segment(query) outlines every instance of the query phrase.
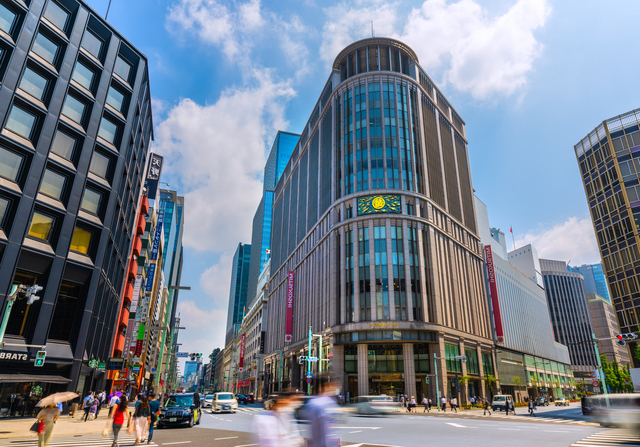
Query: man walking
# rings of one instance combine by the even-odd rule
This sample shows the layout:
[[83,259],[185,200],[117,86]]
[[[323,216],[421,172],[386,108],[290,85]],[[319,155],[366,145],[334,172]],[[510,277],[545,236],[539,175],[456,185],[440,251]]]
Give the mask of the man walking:
[[426,412],[429,411],[430,413],[429,403],[429,399],[425,396],[423,399],[422,403],[424,406],[424,411],[422,412]]
[[528,404],[529,412],[531,417],[535,417],[535,412],[534,414],[535,406],[535,405],[532,399],[529,399]]
[[159,403],[156,399],[155,393],[151,393],[149,396],[149,405],[151,413],[151,421],[149,427],[149,435],[147,440],[147,444],[150,444],[153,436],[154,429],[154,425],[157,420],[157,415],[159,411],[160,407]]
[[441,399],[441,405],[443,412],[446,412],[447,401],[446,396],[443,396]]
[[485,398],[483,398],[484,410],[484,414],[485,416],[488,410],[489,414],[490,416],[491,414],[491,407],[488,400]]
[[457,415],[457,399],[458,398],[454,397],[451,400],[451,406],[452,410],[454,410]]
[[93,392],[89,392],[89,393],[83,400],[84,418],[84,422],[86,422],[89,416],[94,399]]

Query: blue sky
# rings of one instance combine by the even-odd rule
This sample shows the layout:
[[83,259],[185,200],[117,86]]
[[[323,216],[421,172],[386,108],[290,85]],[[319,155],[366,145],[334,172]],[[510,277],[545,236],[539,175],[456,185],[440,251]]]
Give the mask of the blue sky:
[[[634,1],[459,0],[378,1],[258,0],[112,0],[108,21],[149,58],[155,130],[154,150],[167,157],[163,180],[185,195],[185,260],[182,283],[192,286],[191,292],[181,292],[180,310],[186,330],[179,335],[185,351],[209,353],[214,347],[223,347],[232,255],[239,241],[250,243],[251,221],[261,195],[261,176],[266,153],[278,128],[299,133],[325,84],[333,58],[346,44],[370,36],[370,23],[373,19],[376,35],[400,38],[415,50],[422,65],[466,122],[474,189],[488,207],[491,224],[507,232],[512,225],[517,245],[534,242],[541,256],[579,263],[600,262],[572,146],[603,120],[639,107],[638,83],[640,68],[638,53],[640,4]],[[106,11],[108,0],[87,0],[100,15]]]

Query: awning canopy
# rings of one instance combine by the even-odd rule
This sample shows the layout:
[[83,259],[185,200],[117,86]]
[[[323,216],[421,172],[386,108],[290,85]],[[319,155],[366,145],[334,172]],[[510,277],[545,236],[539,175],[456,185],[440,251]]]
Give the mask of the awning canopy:
[[62,376],[56,375],[39,375],[17,374],[4,374],[0,373],[0,383],[18,383],[39,382],[43,383],[66,384],[71,382],[71,380]]

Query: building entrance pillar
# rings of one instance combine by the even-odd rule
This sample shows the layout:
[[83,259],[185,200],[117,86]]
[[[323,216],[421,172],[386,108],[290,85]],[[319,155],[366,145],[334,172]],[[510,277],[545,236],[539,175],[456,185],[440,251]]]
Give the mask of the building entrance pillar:
[[358,382],[358,395],[360,396],[369,395],[369,386],[368,382],[369,378],[368,371],[368,344],[357,344],[357,360]]
[[479,371],[480,375],[480,387],[479,385],[480,398],[485,399],[487,398],[485,377],[481,346],[478,345],[476,349],[477,350],[478,364]]
[[405,393],[409,398],[416,395],[415,367],[413,344],[411,343],[404,343],[403,346],[404,377],[405,389]]

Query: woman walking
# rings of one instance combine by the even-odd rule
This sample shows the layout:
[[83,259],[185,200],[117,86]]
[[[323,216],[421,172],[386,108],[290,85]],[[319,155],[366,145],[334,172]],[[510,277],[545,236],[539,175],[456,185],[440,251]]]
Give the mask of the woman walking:
[[37,422],[44,422],[45,428],[43,433],[38,432],[38,447],[46,447],[51,437],[54,424],[57,420],[60,414],[57,405],[53,404],[55,405],[50,405],[44,408],[38,413],[37,418]]
[[144,395],[140,395],[140,403],[136,405],[134,414],[135,432],[136,440],[134,445],[138,445],[145,441],[148,436],[148,428],[151,421],[151,412],[147,397]]
[[119,404],[113,406],[109,418],[112,419],[112,427],[114,440],[113,441],[112,447],[118,447],[118,443],[117,441],[119,433],[126,420],[130,426],[131,422],[131,417],[130,413],[128,409],[128,402],[126,396],[123,395],[120,399]]

